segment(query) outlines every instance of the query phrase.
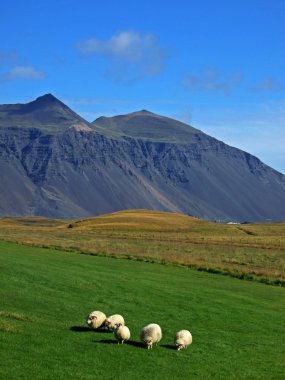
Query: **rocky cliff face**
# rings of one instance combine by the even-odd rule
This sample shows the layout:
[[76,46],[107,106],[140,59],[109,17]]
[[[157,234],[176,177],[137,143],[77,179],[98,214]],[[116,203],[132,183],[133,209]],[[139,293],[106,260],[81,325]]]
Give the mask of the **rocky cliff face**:
[[[144,208],[182,212],[210,220],[254,221],[277,220],[285,220],[285,176],[268,167],[252,155],[231,147],[185,124],[144,111],[116,118],[101,118],[90,124],[82,119],[62,103],[53,99],[51,108],[47,99],[40,98],[47,112],[44,119],[44,128],[39,120],[42,104],[35,108],[37,116],[35,121],[30,113],[30,124],[26,118],[24,126],[7,126],[7,121],[1,125],[1,105],[0,109],[0,215],[43,215],[51,217],[82,218],[124,209]],[[65,122],[61,125],[58,121],[58,109]],[[162,136],[164,126],[166,133]]]

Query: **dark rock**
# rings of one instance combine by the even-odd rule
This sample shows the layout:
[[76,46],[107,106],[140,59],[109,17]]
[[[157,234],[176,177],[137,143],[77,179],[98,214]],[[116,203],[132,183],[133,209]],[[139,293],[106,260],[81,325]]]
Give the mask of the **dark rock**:
[[91,124],[81,118],[56,98],[49,94],[25,105],[8,105],[0,106],[0,215],[38,215],[63,218],[81,218],[126,209],[152,209],[180,212],[209,220],[222,221],[285,221],[285,176],[264,164],[257,158],[245,152],[227,145],[186,124],[145,111],[141,111],[112,118],[101,117]]

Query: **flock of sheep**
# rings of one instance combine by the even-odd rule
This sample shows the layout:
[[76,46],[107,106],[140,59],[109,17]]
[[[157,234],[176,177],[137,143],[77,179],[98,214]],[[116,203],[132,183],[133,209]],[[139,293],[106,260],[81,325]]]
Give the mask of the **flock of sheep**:
[[[107,318],[103,312],[99,311],[92,311],[87,318],[87,323],[90,328],[95,330],[101,327],[103,327],[113,331],[115,337],[119,344],[129,340],[131,335],[129,328],[125,324],[124,318],[120,315],[116,314],[111,316]],[[158,324],[152,323],[142,328],[140,335],[141,341],[146,345],[148,349],[152,348],[153,344],[157,343],[161,340],[162,336],[161,328]],[[181,330],[175,334],[174,341],[175,347],[179,350],[185,348],[192,343],[192,337],[191,333],[187,330]]]

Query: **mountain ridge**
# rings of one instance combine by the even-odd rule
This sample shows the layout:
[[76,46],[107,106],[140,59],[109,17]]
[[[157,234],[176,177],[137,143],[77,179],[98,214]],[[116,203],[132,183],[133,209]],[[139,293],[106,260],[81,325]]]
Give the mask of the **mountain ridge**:
[[[268,220],[285,221],[285,176],[266,165],[257,158],[244,151],[232,147],[186,124],[144,110],[125,115],[121,115],[89,123],[53,96],[49,95],[37,99],[32,105],[35,109],[27,113],[33,120],[28,123],[28,118],[24,118],[22,127],[18,112],[14,117],[18,124],[13,127],[13,115],[3,124],[0,116],[0,169],[4,181],[0,182],[0,215],[35,215],[62,218],[83,218],[126,209],[149,209],[184,213],[207,220],[232,221],[264,221]],[[41,118],[42,109],[48,109],[47,113]],[[65,116],[64,120],[58,119],[59,114]]]
[[91,123],[95,128],[95,129],[99,127],[99,130],[114,133],[119,137],[125,136],[140,139],[152,141],[185,143],[190,142],[194,134],[203,134],[203,132],[189,125],[171,118],[163,116],[144,110],[139,110],[131,113],[109,117],[102,116],[98,118]]
[[45,94],[28,103],[6,104],[0,106],[0,128],[8,128],[12,127],[25,128],[36,128],[52,133],[57,133],[67,129],[68,128],[78,124],[84,124],[90,128],[89,123],[53,95],[51,94]]

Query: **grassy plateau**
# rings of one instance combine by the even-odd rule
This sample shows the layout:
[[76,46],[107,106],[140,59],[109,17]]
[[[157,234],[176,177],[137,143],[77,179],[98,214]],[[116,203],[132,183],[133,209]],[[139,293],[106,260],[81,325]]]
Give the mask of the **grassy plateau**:
[[285,223],[270,223],[231,225],[207,222],[180,214],[141,210],[134,210],[114,213],[94,218],[78,221],[54,220],[42,218],[6,218],[0,219],[0,239],[38,246],[52,247],[61,249],[78,251],[89,254],[164,263],[171,263],[185,266],[208,272],[225,274],[235,277],[253,280],[276,285],[285,285]]
[[[1,360],[0,379],[172,379],[284,379],[285,371],[284,357],[285,353],[285,311],[284,288],[251,281],[242,281],[231,277],[197,271],[187,267],[79,254],[56,249],[35,247],[0,241],[1,286],[0,290],[1,310],[0,314]],[[123,314],[132,334],[129,344],[117,345],[112,334],[104,331],[92,332],[85,324],[86,314],[97,309],[109,314],[118,313]],[[141,327],[152,322],[161,324],[164,337],[159,345],[150,350],[143,348],[138,338]],[[174,333],[181,329],[189,329],[193,336],[193,343],[188,349],[177,352],[172,345]],[[59,223],[64,235],[67,229]]]

